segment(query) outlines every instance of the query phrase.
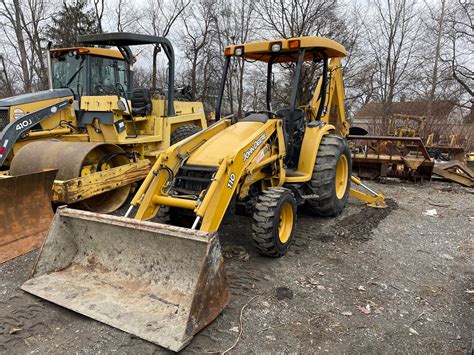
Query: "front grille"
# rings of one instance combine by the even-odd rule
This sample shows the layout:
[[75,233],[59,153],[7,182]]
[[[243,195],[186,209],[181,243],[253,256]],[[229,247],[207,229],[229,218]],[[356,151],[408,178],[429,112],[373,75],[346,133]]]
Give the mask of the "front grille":
[[174,192],[178,195],[190,195],[198,197],[200,193],[208,188],[218,168],[213,167],[190,165],[183,165],[180,169],[175,179],[175,184],[173,188]]
[[7,108],[0,108],[0,131],[2,131],[9,123],[9,109]]

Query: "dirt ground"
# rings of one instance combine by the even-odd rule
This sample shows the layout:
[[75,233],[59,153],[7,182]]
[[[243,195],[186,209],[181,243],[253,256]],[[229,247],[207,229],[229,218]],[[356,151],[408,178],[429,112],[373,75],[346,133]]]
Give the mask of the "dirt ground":
[[[232,346],[238,337],[239,322],[242,306],[247,305],[242,313],[243,333],[233,351],[239,352],[394,353],[471,353],[473,334],[473,261],[474,191],[447,183],[433,182],[421,185],[407,182],[389,181],[385,184],[370,184],[390,198],[388,209],[369,209],[353,199],[337,219],[320,219],[299,212],[297,236],[287,255],[279,260],[259,256],[251,244],[249,218],[233,217],[226,221],[220,233],[232,295],[231,302],[214,322],[194,338],[184,352],[221,352]],[[36,256],[34,252],[0,266],[0,352],[15,354],[78,353],[121,353],[148,354],[167,352],[160,347],[25,293],[18,288],[28,277]],[[423,212],[436,208],[437,216],[426,216]]]

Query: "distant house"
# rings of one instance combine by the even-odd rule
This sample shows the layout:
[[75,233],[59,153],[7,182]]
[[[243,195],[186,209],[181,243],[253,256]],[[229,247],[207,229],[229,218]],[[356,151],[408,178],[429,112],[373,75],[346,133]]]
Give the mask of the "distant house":
[[[427,117],[428,113],[428,106],[429,102],[427,100],[407,101],[402,101],[398,102],[393,102],[389,113],[389,117],[403,116],[410,117],[417,117],[424,119],[425,125],[456,124],[462,124],[463,120],[463,114],[462,110],[456,102],[451,100],[432,101],[432,114],[430,118]],[[373,134],[381,134],[383,109],[383,104],[374,102],[364,105],[354,116],[352,125],[364,128]]]

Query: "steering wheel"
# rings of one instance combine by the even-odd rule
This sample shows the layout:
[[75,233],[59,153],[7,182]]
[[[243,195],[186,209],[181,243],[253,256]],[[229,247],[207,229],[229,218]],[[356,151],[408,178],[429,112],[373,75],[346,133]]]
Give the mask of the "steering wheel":
[[107,85],[95,85],[94,88],[94,93],[98,95],[108,94],[113,93],[115,92],[115,88],[113,86]]
[[273,111],[265,110],[260,110],[256,111],[252,111],[246,112],[245,118],[246,117],[252,114],[266,114],[270,117],[269,118],[275,117],[276,115]]

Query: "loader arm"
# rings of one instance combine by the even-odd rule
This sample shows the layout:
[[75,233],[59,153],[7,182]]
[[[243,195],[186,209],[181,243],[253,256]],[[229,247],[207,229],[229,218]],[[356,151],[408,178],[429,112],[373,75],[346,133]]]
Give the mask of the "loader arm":
[[[242,178],[248,173],[257,171],[265,165],[278,161],[281,166],[285,151],[283,140],[283,130],[281,120],[277,119],[272,119],[264,123],[249,136],[242,140],[241,145],[235,149],[233,154],[224,157],[220,160],[209,186],[206,190],[201,191],[197,199],[169,195],[173,182],[173,178],[177,173],[181,165],[193,156],[193,151],[213,137],[222,133],[224,129],[230,126],[230,121],[222,121],[183,142],[173,146],[161,156],[154,166],[141,188],[132,201],[132,205],[140,205],[134,218],[144,220],[153,218],[161,206],[176,207],[193,210],[196,216],[193,228],[209,232],[217,231],[224,215],[236,191],[241,185]],[[279,145],[274,151],[274,155],[264,159],[269,139],[277,136],[281,137],[277,141]],[[276,179],[275,185],[282,185],[285,177],[280,174]],[[251,122],[239,122],[235,125],[247,124]],[[279,170],[284,176],[284,168]]]
[[68,107],[72,104],[72,99],[67,99],[28,114],[17,120],[10,122],[0,134],[0,167],[3,165],[16,142],[21,138],[23,134],[35,126],[35,125]]
[[157,213],[160,206],[153,202],[154,195],[164,195],[163,189],[167,188],[166,184],[171,183],[173,178],[192,152],[194,150],[203,144],[214,135],[223,130],[231,124],[231,120],[220,120],[220,121],[204,130],[172,146],[160,155],[132,200],[131,205],[125,216],[129,215],[134,207],[138,207],[138,211],[136,212],[135,219],[144,220],[152,219]]

